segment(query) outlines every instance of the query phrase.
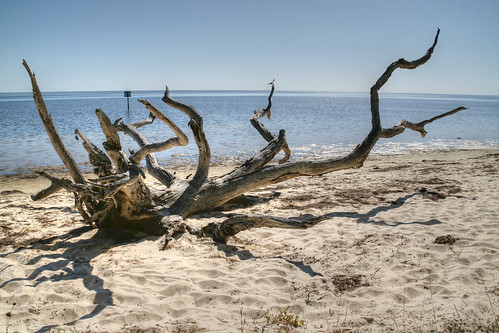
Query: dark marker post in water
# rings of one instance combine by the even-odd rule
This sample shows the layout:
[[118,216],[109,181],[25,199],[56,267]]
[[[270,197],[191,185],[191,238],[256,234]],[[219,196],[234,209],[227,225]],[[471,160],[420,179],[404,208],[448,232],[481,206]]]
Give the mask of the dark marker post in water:
[[124,91],[124,97],[127,97],[127,107],[128,113],[130,113],[129,106],[129,99],[131,96],[131,91]]

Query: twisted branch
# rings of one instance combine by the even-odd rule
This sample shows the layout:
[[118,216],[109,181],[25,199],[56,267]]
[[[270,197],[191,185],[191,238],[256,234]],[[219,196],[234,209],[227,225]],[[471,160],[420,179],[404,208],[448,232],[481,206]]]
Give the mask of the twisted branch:
[[372,131],[381,131],[381,126],[379,108],[379,97],[378,92],[389,79],[394,71],[399,68],[409,69],[411,70],[416,68],[426,63],[430,59],[438,40],[440,29],[438,29],[432,45],[427,51],[424,56],[418,59],[412,61],[408,61],[402,58],[394,62],[388,66],[384,73],[380,76],[376,82],[371,88],[370,94],[371,96],[372,126]]
[[85,184],[80,184],[71,182],[71,180],[62,178],[55,177],[43,171],[36,171],[36,173],[50,180],[52,184],[47,188],[31,196],[32,200],[37,201],[43,199],[62,189],[68,190],[66,191],[71,192],[77,193],[83,196],[90,196],[97,199],[97,194],[93,192],[92,188]]
[[[395,69],[399,68],[414,69],[428,61],[432,54],[438,40],[439,30],[438,30],[433,43],[424,56],[414,61],[408,61],[401,59],[391,64],[371,88],[371,104],[372,128],[363,141],[351,152],[345,156],[335,157],[328,157],[320,160],[308,161],[298,161],[275,165],[266,165],[240,177],[223,177],[221,182],[207,185],[204,191],[196,194],[196,198],[182,209],[177,210],[183,217],[187,217],[195,213],[208,210],[249,191],[285,181],[296,177],[321,175],[341,170],[361,167],[375,145],[382,136],[383,132],[380,120],[378,91],[387,81]],[[265,110],[258,114],[265,115]],[[456,112],[465,108],[457,108]],[[389,135],[387,130],[384,135]],[[448,113],[441,116],[452,114]],[[442,118],[439,116],[434,119]]]
[[[157,118],[170,127],[177,137],[168,139],[168,140],[161,142],[149,143],[143,138],[138,142],[141,148],[130,157],[130,161],[135,164],[140,164],[141,160],[147,155],[156,152],[163,151],[175,146],[184,146],[188,144],[188,138],[178,126],[161,112],[146,100],[139,100],[138,101],[146,106],[146,107],[155,118]],[[136,126],[131,125],[127,125],[123,124],[123,126],[127,126],[129,129]]]
[[[267,142],[271,142],[273,140],[277,138],[277,136],[270,132],[259,120],[262,117],[266,115],[269,120],[271,117],[271,111],[272,101],[271,101],[275,88],[274,84],[275,80],[274,80],[268,84],[272,86],[268,99],[268,105],[265,109],[255,110],[254,114],[250,120],[251,123],[257,130]],[[281,149],[284,151],[285,155],[282,159],[278,161],[279,165],[288,161],[291,155],[287,142],[284,142]]]
[[211,157],[211,151],[203,129],[203,120],[201,116],[194,107],[177,101],[171,98],[168,86],[166,86],[164,97],[162,99],[166,104],[182,112],[190,117],[189,125],[193,133],[199,152],[197,169],[194,177],[190,182],[191,189],[198,189],[204,182],[207,179],[208,175]]

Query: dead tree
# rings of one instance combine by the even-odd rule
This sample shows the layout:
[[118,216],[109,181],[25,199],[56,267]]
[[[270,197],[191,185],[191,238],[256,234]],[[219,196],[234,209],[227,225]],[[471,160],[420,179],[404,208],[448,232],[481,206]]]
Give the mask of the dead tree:
[[[162,99],[167,105],[183,113],[190,119],[188,124],[193,134],[198,150],[198,160],[196,172],[191,180],[181,179],[157,162],[154,153],[176,146],[186,146],[189,139],[173,121],[146,100],[139,100],[150,112],[149,117],[137,123],[127,124],[119,119],[112,122],[103,110],[97,109],[96,113],[106,140],[103,145],[107,154],[91,142],[77,129],[76,134],[82,140],[97,178],[86,180],[60,138],[42,97],[34,75],[24,60],[23,64],[31,79],[34,99],[41,118],[53,146],[68,170],[72,180],[57,178],[43,172],[39,173],[53,182],[50,186],[33,196],[33,200],[40,200],[61,189],[74,193],[77,207],[85,222],[95,227],[110,227],[120,229],[136,229],[152,234],[171,236],[176,233],[186,232],[224,242],[227,238],[241,231],[258,227],[306,228],[315,224],[321,219],[303,220],[293,220],[262,216],[236,216],[219,223],[212,223],[200,229],[189,226],[186,219],[193,214],[211,210],[247,192],[296,177],[320,175],[349,168],[360,168],[379,139],[392,137],[409,129],[417,131],[424,137],[426,133],[424,126],[433,121],[465,109],[460,107],[425,121],[414,123],[404,120],[392,128],[383,128],[380,119],[378,92],[397,68],[414,69],[429,61],[437,43],[440,30],[438,30],[433,43],[424,56],[414,61],[400,59],[389,65],[370,90],[372,128],[363,141],[350,153],[341,157],[331,157],[315,161],[289,161],[290,153],[283,129],[275,136],[258,119],[266,115],[270,118],[274,81],[270,83],[271,89],[266,108],[254,112],[251,122],[268,143],[260,152],[229,173],[222,176],[209,178],[208,173],[210,166],[210,148],[203,129],[203,119],[195,108],[172,99],[168,87]],[[152,123],[157,118],[173,131],[176,136],[162,142],[149,143],[138,129]],[[149,189],[144,182],[145,174],[139,165],[145,159],[147,172],[165,186],[161,191]],[[136,151],[125,154],[120,139],[119,132],[131,137],[141,147]],[[285,157],[276,164],[269,164],[280,151],[284,151]]]

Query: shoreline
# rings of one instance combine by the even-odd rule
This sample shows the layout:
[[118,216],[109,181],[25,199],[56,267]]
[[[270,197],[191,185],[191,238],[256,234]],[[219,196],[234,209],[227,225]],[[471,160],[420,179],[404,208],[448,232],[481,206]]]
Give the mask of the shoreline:
[[[425,142],[416,141],[412,142],[404,142],[388,141],[378,143],[373,149],[370,155],[406,155],[430,152],[437,152],[499,149],[499,141],[494,139],[484,140],[463,140],[458,138],[454,140],[446,139],[436,139]],[[325,154],[329,157],[340,157],[349,153],[355,148],[356,144],[350,143],[337,143],[335,144],[315,144],[299,146],[293,146],[292,161],[321,159]],[[52,146],[45,147],[53,153],[49,160],[54,160],[54,164],[41,165],[31,161],[23,164],[17,164],[14,166],[0,165],[0,176],[21,175],[39,170],[60,172],[66,169],[54,151]],[[253,151],[232,151],[228,153],[217,151],[212,151],[211,162],[213,166],[242,164],[248,159],[258,153],[258,149]],[[197,162],[197,153],[192,151],[186,154],[182,153],[174,154],[168,157],[161,156],[162,152],[156,155],[160,165],[167,165],[174,169],[185,167],[195,166]],[[83,156],[83,161],[76,163],[84,173],[92,172],[92,167],[85,152],[80,158]]]
[[[370,155],[362,168],[345,170],[318,177],[300,177],[249,193],[262,199],[261,203],[251,206],[229,206],[223,211],[198,214],[188,219],[188,223],[198,226],[224,220],[227,214],[268,215],[280,217],[323,216],[328,218],[313,227],[305,230],[262,228],[243,232],[233,237],[224,245],[186,235],[179,237],[165,251],[160,251],[162,237],[149,237],[134,241],[115,240],[103,231],[85,229],[71,195],[61,191],[43,201],[33,202],[28,196],[49,185],[48,180],[30,175],[0,176],[0,224],[4,235],[0,240],[0,281],[1,313],[12,313],[0,322],[11,331],[35,331],[43,329],[71,329],[89,332],[149,330],[153,332],[176,331],[218,332],[223,331],[276,331],[280,328],[293,332],[327,332],[338,330],[353,332],[454,331],[467,330],[480,332],[499,327],[499,317],[496,310],[499,303],[499,149],[436,151],[397,155]],[[215,166],[211,174],[227,172],[229,166]],[[282,319],[296,319],[296,327]]]
[[[445,148],[425,149],[417,149],[391,152],[381,151],[374,151],[370,153],[368,160],[386,156],[402,156],[428,154],[438,154],[466,152],[499,151],[499,146],[489,146],[491,147],[468,148],[449,149]],[[13,168],[3,168],[11,170],[7,173],[0,172],[0,179],[11,178],[29,178],[38,177],[35,172],[44,171],[58,176],[67,175],[67,170],[63,164],[45,165],[40,165],[28,164],[30,165],[20,166]],[[243,163],[257,152],[255,150],[254,154],[229,155],[225,157],[215,156],[212,160],[210,169],[218,169],[233,168]],[[170,159],[158,159],[160,165],[171,165],[171,170],[178,172],[184,169],[189,170],[195,170],[197,163],[196,156],[191,156],[187,158],[184,156],[177,160],[173,155]],[[290,162],[305,160],[316,160],[321,158],[320,151],[315,154],[299,154],[295,159],[291,159]],[[87,162],[76,163],[85,175],[93,175],[91,163]],[[337,152],[334,154],[340,157],[349,153],[347,152],[341,153]],[[281,153],[273,159],[278,160]],[[142,170],[146,171],[145,167],[141,166]],[[216,175],[220,172],[214,171]]]

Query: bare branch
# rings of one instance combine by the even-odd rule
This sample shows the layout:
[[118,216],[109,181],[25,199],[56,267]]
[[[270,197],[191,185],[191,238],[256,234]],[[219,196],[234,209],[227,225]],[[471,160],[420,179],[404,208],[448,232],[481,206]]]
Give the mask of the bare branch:
[[33,97],[40,116],[48,136],[55,150],[68,170],[73,180],[77,183],[85,184],[85,180],[81,172],[72,156],[66,148],[53,123],[51,115],[48,111],[39,88],[36,81],[35,75],[31,71],[26,61],[23,59],[23,65],[27,71],[30,77],[33,91]]
[[107,140],[103,145],[116,167],[119,172],[123,172],[127,170],[129,162],[128,158],[122,149],[122,148],[119,136],[115,127],[111,122],[108,116],[101,109],[97,109],[96,114],[98,118],[103,132]]
[[427,51],[425,55],[418,59],[413,61],[408,61],[402,58],[391,64],[388,67],[372,87],[370,92],[371,96],[371,103],[372,121],[373,131],[378,131],[381,129],[381,125],[379,111],[379,99],[378,92],[382,87],[389,79],[394,71],[399,68],[410,69],[414,69],[422,65],[427,62],[430,58],[438,41],[440,29],[438,29],[432,45]]
[[131,124],[132,126],[136,128],[140,128],[147,125],[152,124],[156,117],[155,117],[151,112],[147,118],[141,121]]
[[164,168],[159,165],[156,158],[153,154],[146,156],[146,164],[148,171],[149,175],[150,174],[161,183],[167,187],[170,187],[175,180],[176,178],[174,175]]
[[37,172],[41,175],[50,180],[51,180],[51,185],[47,188],[42,190],[35,194],[31,195],[32,200],[34,201],[38,201],[43,199],[62,189],[66,188],[66,185],[64,183],[64,179],[58,179],[54,177],[52,177],[46,173],[44,172]]
[[[169,188],[175,179],[175,176],[159,165],[154,154],[149,154],[145,156],[146,160],[146,165],[149,173],[155,178],[163,184]],[[139,146],[144,146],[148,144],[147,140],[143,136],[136,128],[130,125],[124,124],[122,123],[117,127],[121,130],[127,135],[130,136],[133,140],[139,144]]]
[[[275,79],[269,83],[272,87],[268,99],[268,106],[264,109],[254,111],[254,114],[250,120],[251,123],[260,134],[267,142],[271,142],[273,140],[277,137],[266,128],[258,119],[266,115],[269,120],[271,117],[271,108],[272,104],[271,100],[275,89],[275,84],[274,86]],[[288,161],[291,155],[287,142],[283,142],[282,149],[286,155],[277,163],[281,164]]]
[[[129,159],[134,163],[139,164],[144,155],[146,160],[146,165],[150,174],[167,187],[171,186],[176,177],[171,173],[159,165],[153,152],[167,149],[173,146],[185,145],[189,142],[187,137],[180,128],[160,111],[146,100],[139,100],[138,101],[145,105],[150,112],[150,116],[145,120],[132,124],[127,124],[115,122],[115,127],[123,132],[137,142],[142,149],[137,152]],[[158,118],[171,128],[177,136],[177,137],[158,144],[149,144],[146,138],[137,130],[138,126],[144,126],[152,122],[155,118]]]
[[93,208],[89,213],[85,208],[85,204],[87,197],[84,197],[76,196],[76,207],[78,211],[83,218],[84,221],[86,221],[90,219],[90,215],[95,212],[94,211]]
[[37,201],[45,198],[62,189],[65,189],[69,192],[75,192],[85,196],[91,195],[89,196],[95,197],[94,193],[88,185],[82,184],[77,184],[72,182],[68,179],[60,178],[55,177],[43,171],[39,171],[38,174],[50,180],[52,183],[49,187],[31,196],[32,200]]
[[399,124],[391,128],[383,129],[380,138],[390,138],[403,133],[406,128],[419,132],[424,139],[427,133],[424,126],[434,121],[442,118],[456,113],[463,110],[468,109],[464,107],[459,107],[443,114],[434,117],[428,120],[423,121],[418,123],[413,123],[406,120],[402,120]]
[[[76,207],[83,218],[85,222],[91,224],[90,218],[92,214],[96,213],[96,209],[98,201],[97,196],[87,184],[76,184],[67,179],[59,178],[52,176],[45,172],[42,171],[37,173],[51,181],[51,185],[47,188],[31,196],[32,200],[37,201],[45,198],[62,189],[64,189],[75,194]],[[96,214],[100,214],[98,210]]]
[[[172,138],[162,142],[148,143],[144,140],[138,144],[142,147],[129,158],[131,162],[138,165],[143,158],[147,155],[156,152],[163,151],[175,146],[184,146],[188,144],[188,138],[178,126],[161,112],[152,105],[146,100],[138,100],[143,104],[144,104],[154,117],[160,120],[172,129],[172,130],[177,136],[176,138]],[[126,126],[130,127],[133,125],[128,125]]]
[[274,138],[269,144],[256,155],[252,158],[248,160],[242,165],[236,168],[225,176],[221,177],[221,180],[226,180],[232,178],[236,178],[252,172],[265,165],[273,159],[280,151],[286,143],[285,138],[285,131],[281,130],[278,137]]
[[[268,97],[268,104],[266,108],[265,109],[255,110],[254,113],[256,117],[256,119],[258,119],[266,115],[269,120],[271,119],[271,115],[272,97],[274,93],[275,89],[275,78],[273,81],[268,84],[271,85],[271,90]],[[273,138],[268,137],[267,131],[266,131],[262,133],[257,127],[257,129],[263,137],[267,136],[266,140],[269,141]],[[273,137],[275,135],[271,134],[269,134]]]
[[154,117],[159,119],[160,120],[172,129],[172,130],[178,138],[179,145],[183,146],[187,145],[189,141],[188,138],[178,126],[170,119],[166,116],[159,110],[151,104],[146,100],[139,100],[141,99],[137,100],[144,105],[150,112]]
[[426,134],[426,131],[424,130],[424,126],[434,121],[445,117],[467,109],[466,107],[459,107],[443,114],[434,117],[428,120],[423,121],[419,123],[415,124],[408,122],[407,122],[409,125],[405,127],[415,130],[419,131],[423,138]]
[[83,135],[79,129],[75,129],[75,134],[81,138],[83,142],[83,146],[89,155],[89,159],[90,163],[94,166],[94,174],[101,176],[107,176],[112,174],[112,163],[108,156],[100,149],[90,141]]
[[430,58],[438,39],[439,29],[433,44],[423,57],[411,62],[401,59],[391,64],[371,89],[371,104],[372,128],[364,140],[348,155],[341,157],[331,157],[314,161],[298,161],[275,165],[262,167],[241,177],[231,177],[220,183],[206,185],[196,196],[195,202],[187,201],[187,203],[174,211],[185,218],[194,213],[208,210],[212,207],[216,207],[233,198],[252,190],[301,176],[314,176],[347,169],[361,167],[374,146],[380,138],[383,131],[380,120],[378,91],[386,82],[394,70],[398,68],[413,69],[423,64]]
[[198,162],[196,173],[190,183],[191,189],[195,188],[199,188],[206,179],[207,179],[209,170],[211,155],[210,148],[203,129],[203,119],[194,107],[179,102],[171,98],[169,88],[166,86],[164,97],[162,99],[166,104],[188,115],[191,119],[189,125],[193,133],[199,151]]

